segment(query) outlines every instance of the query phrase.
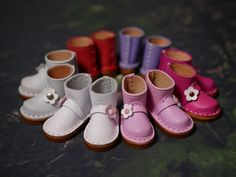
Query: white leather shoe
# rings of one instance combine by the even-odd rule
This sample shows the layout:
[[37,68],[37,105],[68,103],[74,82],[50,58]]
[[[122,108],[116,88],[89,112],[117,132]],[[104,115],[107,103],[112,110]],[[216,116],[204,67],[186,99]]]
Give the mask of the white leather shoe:
[[75,52],[73,52],[69,50],[56,50],[50,52],[45,55],[45,59],[46,65],[44,64],[40,64],[36,69],[37,73],[33,75],[27,76],[22,79],[21,82],[20,86],[18,87],[18,91],[21,97],[25,99],[27,99],[37,95],[38,94],[45,88],[48,86],[46,74],[47,68],[67,63],[75,66],[76,72],[77,70],[76,57]]
[[48,87],[45,88],[37,95],[36,96],[24,101],[24,102],[20,109],[20,112],[23,118],[27,121],[33,123],[41,123],[41,122],[46,120],[46,119],[54,114],[58,108],[57,105],[61,102],[59,102],[62,97],[63,99],[64,93],[65,95],[63,85],[65,80],[70,77],[74,74],[75,70],[74,66],[73,66],[69,64],[63,64],[65,65],[61,65],[50,67],[52,68],[47,69],[47,77]]
[[92,79],[90,75],[85,73],[79,73],[66,80],[64,84],[65,94],[66,99],[62,106],[53,116],[46,120],[43,126],[43,130],[45,135],[50,139],[57,140],[66,140],[70,138],[86,121],[90,112],[91,108],[91,102],[89,92],[89,88],[92,83]]
[[99,79],[98,79],[91,85],[89,90],[90,92],[90,96],[92,104],[92,108],[90,112],[90,120],[84,131],[84,138],[86,145],[94,150],[106,150],[113,146],[118,138],[119,132],[119,117],[117,109],[117,89],[118,85],[115,79],[105,76]]

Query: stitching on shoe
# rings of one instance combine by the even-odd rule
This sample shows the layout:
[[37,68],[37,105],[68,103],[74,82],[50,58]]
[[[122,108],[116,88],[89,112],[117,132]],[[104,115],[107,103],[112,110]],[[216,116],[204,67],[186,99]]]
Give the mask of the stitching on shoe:
[[157,118],[163,126],[174,131],[180,132],[183,131],[190,129],[192,126],[188,126],[184,128],[180,129],[178,128],[174,128],[169,126],[162,121],[156,113],[153,113]]
[[[89,143],[98,145],[102,145],[106,143],[109,143],[115,140],[116,136],[113,137],[107,142],[103,141],[104,142],[99,142],[91,141],[89,140],[88,136],[85,135],[85,138],[90,141],[89,142]],[[115,130],[115,135],[117,135],[117,133],[119,133],[119,126],[117,125],[115,125],[118,126],[118,128],[116,127]],[[119,135],[119,134],[118,134],[118,135]]]
[[203,113],[195,112],[192,111],[187,108],[184,108],[185,110],[191,113],[196,114],[202,116],[213,116],[217,115],[220,111],[220,110],[219,108],[216,112],[209,114],[211,113],[207,114]]
[[154,131],[153,125],[152,128],[153,131],[151,135],[146,137],[140,138],[134,137],[129,135],[125,129],[125,127],[124,129],[122,124],[121,128],[126,136],[132,139],[139,141],[143,141],[148,140],[153,137]]
[[20,112],[29,118],[32,118],[31,120],[36,120],[34,119],[33,118],[37,118],[36,121],[38,119],[47,118],[53,115],[56,111],[54,112],[49,113],[45,114],[38,115],[30,114],[26,112],[23,110],[22,111],[23,107],[22,109],[21,107]]

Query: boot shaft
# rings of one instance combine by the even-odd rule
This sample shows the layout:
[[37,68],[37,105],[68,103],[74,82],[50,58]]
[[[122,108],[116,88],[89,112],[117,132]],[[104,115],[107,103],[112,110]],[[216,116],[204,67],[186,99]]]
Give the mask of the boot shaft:
[[76,62],[76,53],[72,51],[68,50],[53,50],[55,51],[48,52],[45,56],[45,61],[47,68],[51,68],[51,67],[63,64],[70,64],[76,67],[75,68],[76,72],[78,72],[78,66]]
[[59,97],[63,97],[65,93],[64,90],[64,82],[75,73],[75,67],[69,64],[64,64],[62,65],[54,66],[50,68],[47,69],[47,77],[48,85],[49,87],[54,89],[59,96]]
[[126,27],[128,28],[121,29],[119,33],[120,45],[120,52],[121,56],[120,67],[123,68],[136,68],[139,64],[139,57],[142,39],[144,35],[144,31],[142,29],[135,27]]
[[159,63],[159,61],[161,53],[162,50],[167,48],[170,47],[171,43],[171,42],[168,38],[161,36],[151,36],[147,38],[145,42],[145,47],[143,59],[142,66],[140,70],[140,73],[144,75],[145,75],[147,71],[151,69],[155,69],[158,67]]
[[124,77],[122,81],[122,90],[123,100],[125,104],[138,103],[139,103],[144,106],[146,105],[147,90],[147,86],[143,78],[137,75],[131,74],[129,74]]
[[77,61],[79,68],[80,72],[90,73],[92,77],[96,78],[98,76],[99,72],[98,68],[97,67],[96,53],[95,46],[93,41],[90,37],[82,36],[76,36],[78,37],[73,37],[68,40],[66,44],[68,49],[73,51],[75,52],[77,57]]
[[65,81],[64,86],[65,94],[66,98],[73,99],[79,106],[80,104],[81,109],[85,111],[85,112],[89,112],[91,108],[91,103],[89,91],[89,87],[90,87],[92,83],[92,79],[90,75],[86,73],[80,73],[73,76]]
[[164,71],[166,71],[168,64],[175,62],[176,63],[186,63],[191,65],[192,61],[192,55],[184,51],[174,48],[168,48],[170,49],[166,49],[161,52],[159,67],[158,68]]
[[175,82],[169,75],[164,72],[160,70],[151,70],[147,72],[145,78],[148,88],[148,102],[147,102],[149,110],[153,112],[158,106],[163,97],[168,96],[172,97],[175,84]]
[[90,95],[92,106],[101,105],[110,105],[114,107],[117,107],[117,90],[118,86],[117,82],[114,78],[106,76],[102,76],[104,77],[100,78],[93,82],[93,83],[90,87],[89,92],[90,90]]

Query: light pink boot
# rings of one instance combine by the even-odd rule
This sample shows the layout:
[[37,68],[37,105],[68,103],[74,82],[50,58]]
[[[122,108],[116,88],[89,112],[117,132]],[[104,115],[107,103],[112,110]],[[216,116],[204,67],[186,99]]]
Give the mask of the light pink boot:
[[121,125],[120,125],[122,137],[124,138],[126,142],[132,145],[145,147],[149,145],[153,142],[155,134],[154,128],[153,127],[148,117],[148,114],[146,108],[147,85],[146,84],[143,78],[137,75],[131,74],[129,74],[124,77],[122,81],[122,91],[124,103],[124,107],[121,111]]
[[173,92],[175,84],[174,80],[167,74],[164,72],[160,70],[150,70],[146,75],[146,81],[148,88],[148,97],[147,106],[148,110],[157,124],[158,125],[166,132],[170,134],[180,136],[188,134],[192,129],[193,127],[193,122],[191,118],[177,106],[176,102],[173,98]]

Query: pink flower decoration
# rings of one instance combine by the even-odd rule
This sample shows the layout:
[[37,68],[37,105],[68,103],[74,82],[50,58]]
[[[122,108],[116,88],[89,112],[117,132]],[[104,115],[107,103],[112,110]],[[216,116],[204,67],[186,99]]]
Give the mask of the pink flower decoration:
[[122,108],[121,113],[124,119],[125,118],[126,119],[132,116],[133,114],[133,106],[130,104],[125,104],[123,110]]
[[109,118],[115,119],[117,116],[117,109],[113,107],[110,105],[108,105],[105,110],[105,111]]

